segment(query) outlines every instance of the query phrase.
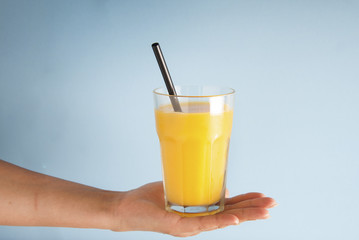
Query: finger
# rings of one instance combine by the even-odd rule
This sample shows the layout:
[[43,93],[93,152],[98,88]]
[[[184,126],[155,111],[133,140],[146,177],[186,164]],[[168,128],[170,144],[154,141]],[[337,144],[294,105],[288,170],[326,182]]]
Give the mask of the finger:
[[225,210],[225,213],[235,215],[238,219],[240,223],[245,221],[252,220],[262,219],[266,219],[270,217],[269,214],[268,210],[263,208],[236,208],[238,209]]
[[231,205],[227,205],[226,204],[225,209],[231,210],[229,209],[244,208],[253,207],[270,208],[276,206],[276,203],[274,199],[269,197],[260,197],[262,198],[257,198],[245,200]]
[[225,198],[229,198],[230,194],[228,189],[226,189],[225,194]]
[[192,236],[204,231],[208,231],[220,228],[223,228],[227,226],[234,225],[238,224],[239,222],[238,218],[234,214],[226,213],[219,214],[207,216],[187,218],[181,218],[176,225],[175,232],[172,232],[171,235],[178,236]]
[[226,205],[230,204],[234,204],[238,202],[250,199],[257,198],[265,197],[266,196],[262,193],[254,192],[250,192],[252,193],[241,194],[243,195],[238,195],[234,197],[227,199],[226,199],[225,203]]

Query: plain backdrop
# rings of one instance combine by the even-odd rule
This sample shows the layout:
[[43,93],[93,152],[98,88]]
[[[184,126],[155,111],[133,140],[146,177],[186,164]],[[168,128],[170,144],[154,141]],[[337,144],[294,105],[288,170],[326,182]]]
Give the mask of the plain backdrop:
[[[358,239],[359,184],[359,106],[359,2],[354,0],[329,1],[123,1],[0,1],[0,158],[35,171],[109,190],[128,190],[162,178],[159,145],[155,129],[152,90],[164,85],[151,48],[153,42],[160,42],[175,84],[210,85],[228,86],[237,90],[227,178],[228,187],[232,195],[252,191],[259,191],[275,198],[280,205],[271,211],[271,220],[248,222],[238,226],[201,234],[190,239],[347,239]],[[175,239],[174,237],[148,232],[133,232],[119,233],[103,230],[37,227],[13,227],[1,226],[0,239],[109,239]]]

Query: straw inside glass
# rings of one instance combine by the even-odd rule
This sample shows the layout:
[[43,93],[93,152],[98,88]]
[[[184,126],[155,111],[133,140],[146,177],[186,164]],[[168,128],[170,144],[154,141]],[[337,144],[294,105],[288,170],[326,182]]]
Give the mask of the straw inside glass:
[[162,52],[159,43],[158,44],[157,42],[152,44],[152,48],[154,52],[157,61],[163,77],[166,87],[170,96],[170,100],[172,105],[175,112],[182,112],[182,110],[178,100],[176,91],[172,80],[166,63]]

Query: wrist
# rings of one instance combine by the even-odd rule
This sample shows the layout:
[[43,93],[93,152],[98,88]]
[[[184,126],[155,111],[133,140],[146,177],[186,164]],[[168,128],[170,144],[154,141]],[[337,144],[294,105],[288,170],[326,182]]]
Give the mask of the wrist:
[[104,204],[103,208],[105,211],[106,218],[105,222],[104,229],[108,229],[114,231],[127,231],[126,227],[125,218],[125,207],[123,207],[123,203],[127,192],[111,191],[104,191],[103,195],[104,199],[103,204]]

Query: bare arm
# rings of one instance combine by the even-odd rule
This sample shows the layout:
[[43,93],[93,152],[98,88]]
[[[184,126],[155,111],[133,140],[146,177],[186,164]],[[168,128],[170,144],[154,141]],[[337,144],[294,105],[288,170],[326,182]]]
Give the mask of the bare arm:
[[226,199],[226,205],[224,211],[215,215],[201,217],[183,218],[176,214],[164,211],[164,196],[162,182],[156,182],[148,184],[136,189],[124,192],[108,191],[95,188],[34,172],[0,160],[0,225],[25,226],[42,226],[88,228],[108,229],[116,231],[151,231],[164,233],[176,236],[188,236],[195,235],[201,232],[238,224],[250,220],[265,219],[269,217],[268,208],[274,207],[276,204],[273,198],[266,197],[261,193],[249,193]]
[[68,227],[91,228],[97,228],[104,229],[109,227],[110,223],[111,209],[116,198],[120,198],[124,193],[106,191],[38,173],[13,165],[4,161],[0,160],[0,225],[35,226],[55,226]]

